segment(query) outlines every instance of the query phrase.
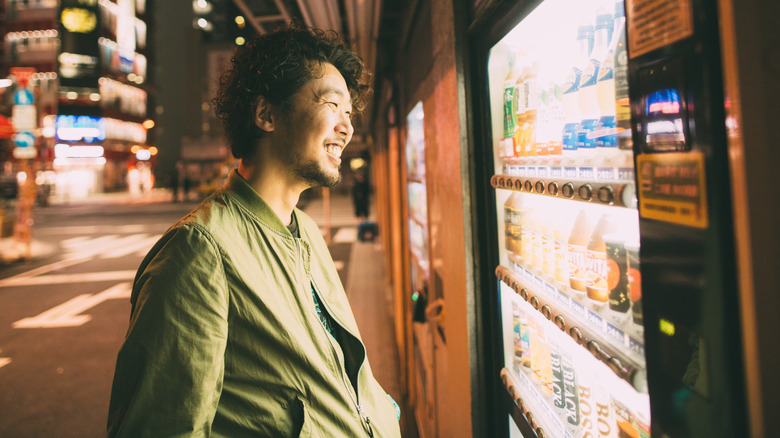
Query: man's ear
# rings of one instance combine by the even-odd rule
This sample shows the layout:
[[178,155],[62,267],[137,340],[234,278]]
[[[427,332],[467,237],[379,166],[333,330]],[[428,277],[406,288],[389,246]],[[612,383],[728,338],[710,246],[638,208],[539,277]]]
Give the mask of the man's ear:
[[269,132],[273,131],[274,129],[273,119],[271,111],[271,105],[264,97],[260,96],[257,100],[254,117],[254,121],[257,127],[264,131]]

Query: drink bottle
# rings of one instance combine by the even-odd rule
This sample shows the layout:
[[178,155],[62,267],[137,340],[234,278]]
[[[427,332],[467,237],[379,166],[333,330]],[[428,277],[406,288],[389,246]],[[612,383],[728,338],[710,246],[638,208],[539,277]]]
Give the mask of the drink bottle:
[[628,261],[623,236],[616,234],[607,234],[603,239],[605,243],[607,258],[607,287],[609,291],[609,308],[614,320],[621,322],[625,321],[630,309],[630,303],[628,287]]
[[643,327],[642,294],[641,273],[639,259],[639,240],[630,240],[625,243],[625,246],[628,258],[628,272],[629,294],[631,300],[632,312],[632,319],[635,325],[639,327]]
[[593,46],[586,64],[583,69],[580,80],[579,95],[579,100],[582,117],[577,135],[577,149],[581,154],[591,155],[596,147],[596,141],[593,135],[597,128],[600,115],[597,93],[597,84],[600,66],[602,60],[607,50],[613,25],[612,14],[601,11],[596,17],[593,38]]
[[563,153],[569,155],[576,153],[577,149],[577,135],[579,128],[579,124],[581,119],[580,100],[579,94],[583,67],[586,64],[593,45],[593,26],[589,23],[582,23],[577,30],[577,48],[575,53],[573,65],[569,69],[568,73],[562,87],[562,95],[561,99],[564,118],[564,125],[562,135],[562,145]]
[[572,290],[579,293],[586,293],[587,269],[587,252],[588,238],[591,226],[585,210],[580,210],[575,220],[567,242],[567,255],[569,271],[569,284]]
[[614,14],[615,24],[613,32],[617,33],[615,45],[613,53],[613,70],[615,90],[616,120],[616,135],[617,145],[619,149],[628,150],[632,150],[633,144],[631,126],[631,114],[629,100],[628,65],[628,57],[626,35],[626,29],[625,6],[623,0],[617,0],[615,4],[615,12]]
[[587,279],[586,286],[587,296],[591,302],[599,306],[607,303],[609,298],[609,292],[607,284],[607,265],[606,245],[604,239],[604,235],[610,232],[615,228],[611,218],[608,214],[603,214],[595,227],[588,244],[587,249]]

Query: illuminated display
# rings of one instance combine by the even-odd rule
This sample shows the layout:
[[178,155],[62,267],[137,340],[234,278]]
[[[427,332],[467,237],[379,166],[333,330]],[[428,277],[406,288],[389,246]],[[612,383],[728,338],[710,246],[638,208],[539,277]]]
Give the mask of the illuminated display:
[[675,149],[680,145],[685,144],[685,135],[682,110],[683,110],[682,100],[678,90],[671,88],[652,92],[645,98],[646,134],[646,143],[657,150],[670,149]]
[[55,157],[58,158],[96,158],[104,156],[104,149],[102,146],[84,145],[70,145],[61,143],[55,145],[54,149]]
[[61,22],[64,28],[71,32],[80,33],[88,33],[93,31],[97,25],[97,15],[92,11],[79,8],[66,8],[62,10],[61,18]]
[[56,128],[55,130],[57,139],[67,141],[83,141],[90,143],[96,140],[106,140],[106,124],[104,119],[87,116],[59,115],[56,121]]

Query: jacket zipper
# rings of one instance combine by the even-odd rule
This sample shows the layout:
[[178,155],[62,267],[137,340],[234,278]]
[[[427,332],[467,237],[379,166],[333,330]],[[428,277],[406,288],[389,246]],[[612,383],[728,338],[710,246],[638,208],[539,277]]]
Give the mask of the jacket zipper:
[[[343,382],[352,401],[355,406],[357,411],[367,430],[369,437],[374,437],[370,419],[357,399],[357,388],[354,389],[355,393],[353,396],[353,389],[346,376],[345,365],[341,363],[334,344],[333,343],[332,335],[328,333],[321,321],[320,322],[318,317],[318,324],[325,333],[327,339],[331,347],[332,353],[338,366]],[[310,285],[320,297],[319,301],[326,309],[331,317],[335,320],[332,312],[327,306],[319,293],[316,286],[312,280],[307,277]],[[295,239],[299,253],[299,257],[302,257],[302,251],[300,242],[297,238]],[[362,369],[363,363],[361,362],[358,372],[358,376]],[[345,327],[342,323],[337,321],[341,327]]]

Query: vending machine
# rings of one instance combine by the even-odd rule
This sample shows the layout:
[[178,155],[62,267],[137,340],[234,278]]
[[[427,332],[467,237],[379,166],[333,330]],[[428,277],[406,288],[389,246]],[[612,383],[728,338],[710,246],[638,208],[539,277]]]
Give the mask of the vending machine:
[[471,28],[471,49],[478,60],[472,70],[476,137],[483,146],[476,177],[489,187],[482,227],[487,237],[479,249],[496,286],[481,296],[488,327],[484,331],[486,382],[496,385],[488,420],[502,425],[494,430],[495,436],[582,437],[742,437],[746,428],[730,205],[716,6],[693,0],[545,0],[541,2],[503,3]]

